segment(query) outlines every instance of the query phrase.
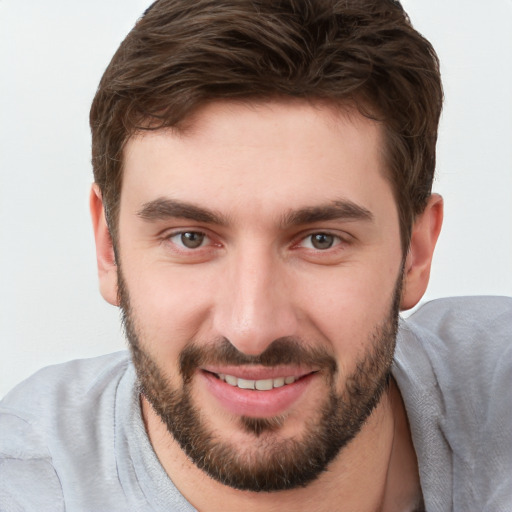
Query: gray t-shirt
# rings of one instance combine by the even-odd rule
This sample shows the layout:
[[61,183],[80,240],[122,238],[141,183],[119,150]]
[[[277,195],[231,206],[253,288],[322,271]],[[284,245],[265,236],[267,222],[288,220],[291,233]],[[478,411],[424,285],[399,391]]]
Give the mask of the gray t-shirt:
[[[134,369],[126,351],[88,360],[75,361],[43,369],[9,393],[0,404],[0,512],[31,511],[43,512],[190,511],[195,510],[172,484],[152,449],[142,422]],[[401,321],[393,373],[404,398],[420,468],[420,477],[427,511],[512,511],[512,392],[512,299],[487,297],[437,300],[427,304],[407,320]]]

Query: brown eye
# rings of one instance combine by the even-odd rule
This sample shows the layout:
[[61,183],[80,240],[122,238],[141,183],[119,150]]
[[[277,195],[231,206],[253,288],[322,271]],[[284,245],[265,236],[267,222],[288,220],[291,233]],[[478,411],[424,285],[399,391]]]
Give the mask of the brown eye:
[[316,233],[310,236],[311,244],[315,249],[320,250],[325,250],[330,248],[334,245],[336,236],[325,233]]
[[180,234],[180,241],[184,247],[190,249],[194,249],[200,247],[203,243],[205,238],[205,234],[200,232],[185,232]]

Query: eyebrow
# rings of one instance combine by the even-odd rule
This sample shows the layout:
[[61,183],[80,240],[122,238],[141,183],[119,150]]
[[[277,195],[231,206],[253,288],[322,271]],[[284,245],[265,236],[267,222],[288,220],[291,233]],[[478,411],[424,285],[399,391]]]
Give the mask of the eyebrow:
[[[317,222],[333,220],[352,221],[373,221],[374,215],[367,209],[349,200],[336,200],[327,205],[307,207],[289,211],[283,215],[280,223],[282,228],[299,225],[311,224]],[[223,214],[186,202],[162,197],[143,204],[142,208],[137,212],[138,216],[147,221],[156,221],[174,218],[188,219],[193,221],[224,226],[229,225],[229,218]]]
[[349,200],[344,199],[335,201],[327,205],[308,207],[291,211],[283,216],[282,223],[283,226],[288,226],[310,224],[323,221],[335,220],[348,221],[365,221],[370,222],[374,220],[372,212],[364,207]]
[[184,202],[168,198],[161,197],[149,202],[143,204],[142,208],[136,214],[144,220],[151,221],[164,220],[172,218],[177,218],[186,219],[194,221],[220,225],[224,226],[228,224],[228,219],[223,215],[187,202]]

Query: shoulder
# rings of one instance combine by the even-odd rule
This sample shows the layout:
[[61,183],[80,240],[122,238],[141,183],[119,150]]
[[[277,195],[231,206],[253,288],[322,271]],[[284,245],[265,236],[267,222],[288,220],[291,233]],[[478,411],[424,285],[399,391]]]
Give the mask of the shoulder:
[[[76,453],[82,441],[98,430],[97,423],[105,420],[105,411],[113,409],[116,386],[130,363],[128,353],[123,352],[95,358],[74,361],[44,368],[14,388],[0,403],[0,491],[0,510],[11,509],[16,504],[20,510],[61,510],[58,505],[63,502],[60,471],[57,466],[62,465],[63,449]],[[37,505],[31,503],[30,499],[37,499]]]
[[[63,425],[69,416],[77,419],[85,414],[90,414],[97,406],[99,400],[103,395],[114,392],[118,382],[130,363],[128,352],[120,352],[90,359],[76,360],[43,368],[11,390],[0,403],[0,425],[7,425],[14,422],[41,434],[59,424]],[[4,436],[0,442],[0,448],[6,449],[6,445],[15,446],[17,428],[6,428],[2,429],[12,435],[7,442]]]
[[61,407],[78,398],[93,398],[98,394],[126,369],[129,363],[129,354],[123,351],[98,357],[71,361],[43,368],[11,390],[0,403],[0,410],[5,414],[6,410],[14,410],[28,419],[37,417],[41,418],[40,413],[48,410],[48,405],[57,403]]
[[468,339],[494,339],[502,342],[504,337],[510,336],[512,327],[512,298],[506,297],[483,296],[481,297],[457,297],[434,300],[425,304],[407,320],[408,324],[417,325],[432,332],[437,334],[448,343],[453,340],[458,343]]
[[408,336],[413,335],[418,339],[433,368],[441,382],[448,379],[452,381],[452,387],[460,387],[463,382],[481,392],[492,387],[494,393],[499,382],[510,378],[512,367],[512,298],[504,297],[457,297],[435,300],[425,304],[402,324],[403,339],[398,342],[407,343]]
[[[64,498],[58,475],[52,463],[51,457],[43,441],[28,423],[14,415],[5,415],[0,413],[0,429],[3,439],[0,443],[0,510],[4,511],[15,510],[64,511]],[[14,431],[19,441],[9,442]]]
[[397,342],[397,358],[407,365],[413,367],[421,365],[430,367],[437,383],[447,392],[466,395],[472,390],[481,397],[487,393],[493,394],[510,379],[512,370],[512,298],[502,297],[457,297],[431,301],[423,306],[406,320],[401,322],[400,330]]
[[427,483],[424,489],[432,489],[440,496],[439,488],[457,504],[459,509],[508,510],[510,480],[502,476],[512,474],[512,395],[510,386],[512,379],[512,299],[504,297],[462,297],[436,300],[426,304],[407,319],[401,322],[393,372],[405,403],[420,467],[422,484]]

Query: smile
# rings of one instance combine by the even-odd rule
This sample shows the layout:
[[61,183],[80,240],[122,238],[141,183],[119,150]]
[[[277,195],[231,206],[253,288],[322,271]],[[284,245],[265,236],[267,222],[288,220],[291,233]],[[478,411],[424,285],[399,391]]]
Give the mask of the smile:
[[292,376],[255,380],[239,378],[231,375],[223,374],[216,374],[218,378],[231,386],[240,388],[241,389],[257,390],[262,391],[268,391],[273,389],[282,387],[286,385],[294,383],[297,379],[296,377]]
[[[227,367],[222,370],[218,368],[203,368],[199,375],[210,395],[214,397],[219,405],[224,409],[238,416],[266,418],[282,414],[294,405],[318,377],[319,371],[315,370],[304,371],[298,368],[292,369],[245,368]],[[243,371],[246,375],[239,375]]]

